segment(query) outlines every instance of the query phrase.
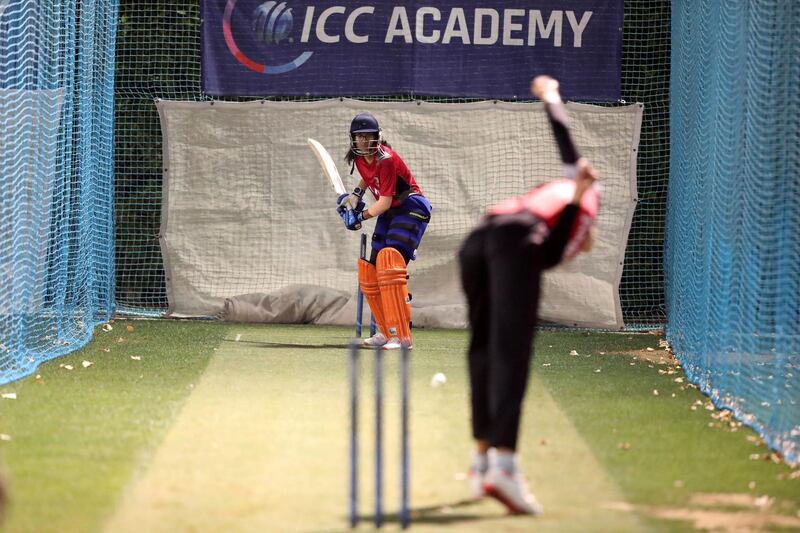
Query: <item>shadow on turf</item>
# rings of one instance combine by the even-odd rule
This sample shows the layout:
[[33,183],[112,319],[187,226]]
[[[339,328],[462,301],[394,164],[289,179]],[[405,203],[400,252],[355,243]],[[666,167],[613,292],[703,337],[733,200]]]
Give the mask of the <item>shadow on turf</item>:
[[[256,341],[249,341],[241,340],[237,341],[229,339],[223,339],[223,342],[246,344],[250,346],[265,348],[288,348],[311,349],[350,349],[350,343],[335,343],[315,344],[293,343],[266,342]],[[367,346],[358,345],[359,350],[373,350],[374,348]]]
[[267,342],[251,341],[247,341],[243,340],[237,341],[229,339],[224,339],[223,342],[227,342],[241,344],[245,344],[251,346],[265,348],[288,348],[311,349],[347,349],[350,345],[347,343],[336,343],[316,344],[294,343]]
[[[453,503],[424,507],[416,507],[411,509],[411,524],[412,529],[415,524],[422,524],[445,525],[454,523],[475,521],[479,520],[496,519],[496,516],[488,516],[476,513],[460,512],[456,509],[472,506],[478,503],[473,499],[464,499]],[[398,513],[387,513],[383,515],[383,524],[399,524],[400,520]],[[359,524],[370,525],[374,523],[374,515],[363,514],[359,516]],[[346,522],[348,517],[343,517],[342,520]],[[350,531],[349,527],[342,530],[345,531]]]

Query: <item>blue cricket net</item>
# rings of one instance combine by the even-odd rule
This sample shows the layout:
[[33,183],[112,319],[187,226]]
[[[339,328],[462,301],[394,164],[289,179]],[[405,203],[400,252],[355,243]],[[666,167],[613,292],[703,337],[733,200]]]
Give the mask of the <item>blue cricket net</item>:
[[117,14],[117,0],[75,0],[55,2],[36,0],[0,0],[0,217],[0,384],[31,373],[41,362],[74,350],[89,341],[94,326],[110,317],[114,303],[113,172],[113,116],[114,48]]
[[671,97],[672,156],[669,189],[666,256],[668,339],[691,378],[720,407],[731,409],[740,420],[756,429],[770,445],[792,463],[800,460],[800,237],[800,35],[795,31],[800,21],[800,3],[793,0],[740,2],[711,0],[680,0],[673,2],[672,80]]

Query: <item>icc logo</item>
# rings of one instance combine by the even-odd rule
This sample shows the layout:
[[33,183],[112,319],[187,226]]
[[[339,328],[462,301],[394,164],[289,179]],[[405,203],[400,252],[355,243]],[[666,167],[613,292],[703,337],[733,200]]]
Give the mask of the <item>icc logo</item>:
[[[273,0],[269,0],[257,6],[252,13],[252,21],[249,28],[257,40],[263,45],[274,47],[282,42],[293,42],[289,35],[293,28],[293,22],[292,9],[286,7],[286,2],[277,2]],[[270,65],[259,63],[251,59],[237,45],[233,35],[232,24],[232,18],[237,0],[228,0],[226,6],[223,18],[223,32],[226,44],[232,55],[244,66],[256,72],[266,74],[280,74],[289,72],[299,67],[309,59],[313,53],[308,51],[302,53],[291,61],[276,65]]]
[[270,0],[257,7],[253,14],[254,22],[252,28],[260,40],[267,44],[278,43],[289,35],[293,26],[292,9],[285,9],[286,3],[284,2],[278,4],[276,1]]

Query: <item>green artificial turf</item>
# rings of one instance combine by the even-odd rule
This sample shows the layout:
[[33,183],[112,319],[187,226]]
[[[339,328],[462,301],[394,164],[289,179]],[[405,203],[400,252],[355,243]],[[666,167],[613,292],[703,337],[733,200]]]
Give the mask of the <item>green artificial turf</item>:
[[[34,376],[0,388],[1,393],[17,392],[17,400],[0,400],[0,432],[12,438],[0,443],[0,460],[10,482],[13,501],[7,531],[220,531],[346,531],[347,423],[346,343],[351,330],[336,327],[231,325],[194,321],[117,321],[112,332],[98,331],[86,349],[43,365]],[[547,512],[539,518],[508,517],[495,501],[470,502],[463,477],[470,455],[466,361],[467,332],[418,330],[412,355],[412,503],[416,530],[447,528],[462,531],[639,531],[682,531],[698,524],[696,512],[756,512],[797,520],[800,479],[785,479],[792,471],[785,465],[749,458],[768,451],[752,443],[753,433],[713,418],[701,395],[672,364],[659,364],[658,336],[547,331],[539,333],[520,439],[520,460]],[[390,528],[397,528],[397,357],[386,356],[386,504]],[[361,351],[362,424],[361,514],[366,523],[372,516],[371,353]],[[764,512],[727,503],[698,504],[693,496],[717,493],[772,497]],[[438,371],[448,376],[446,385],[432,388],[430,379]],[[632,352],[655,357],[655,363],[632,358]]]
[[[177,420],[134,489],[124,497],[108,526],[108,531],[220,531],[346,531],[348,406],[345,344],[351,331],[339,328],[233,326]],[[419,331],[415,337],[411,390],[411,491],[415,531],[446,528],[462,531],[528,531],[533,526],[542,531],[588,531],[597,523],[612,531],[635,531],[641,528],[636,515],[601,508],[601,502],[622,500],[622,496],[542,386],[533,387],[525,423],[529,434],[522,446],[523,468],[532,474],[537,493],[549,510],[543,518],[509,517],[502,506],[491,500],[471,503],[464,475],[471,457],[464,332]],[[385,355],[385,498],[388,527],[397,529],[399,463],[397,351]],[[369,529],[373,514],[373,381],[371,352],[360,352],[361,413],[360,513],[363,529]],[[545,431],[557,446],[541,447],[532,430]],[[448,377],[445,387],[431,387],[431,377],[441,371]]]
[[[599,459],[624,492],[628,502],[644,506],[687,506],[694,494],[745,494],[773,499],[769,511],[792,517],[800,517],[800,479],[787,479],[791,470],[785,465],[768,460],[770,453],[753,431],[733,420],[729,422],[719,419],[720,411],[713,409],[707,398],[691,385],[678,365],[658,349],[659,337],[651,335],[606,335],[594,333],[554,333],[539,341],[536,369],[561,408],[565,411]],[[559,345],[578,351],[579,356],[567,356]]]
[[[213,323],[166,321],[115,321],[110,332],[98,328],[91,343],[76,353],[45,363],[30,377],[0,387],[2,393],[17,393],[16,400],[0,400],[0,433],[8,435],[12,440],[0,442],[0,464],[10,482],[12,501],[6,527],[7,531],[56,532],[96,530],[139,465],[144,464],[177,415],[183,402],[202,373],[227,326]],[[83,360],[94,364],[84,369]]]

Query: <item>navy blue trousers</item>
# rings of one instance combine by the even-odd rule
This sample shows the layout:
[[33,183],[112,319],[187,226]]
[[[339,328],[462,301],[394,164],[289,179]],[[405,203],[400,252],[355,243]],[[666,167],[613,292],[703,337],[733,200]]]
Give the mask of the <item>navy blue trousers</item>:
[[372,239],[372,249],[370,262],[375,264],[378,252],[383,248],[390,247],[397,249],[404,257],[406,264],[416,258],[416,251],[420,243],[431,217],[431,206],[427,199],[420,195],[412,195],[407,198],[397,207],[389,209],[378,217]]

